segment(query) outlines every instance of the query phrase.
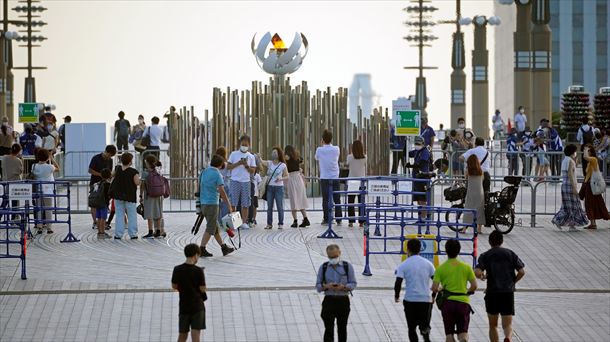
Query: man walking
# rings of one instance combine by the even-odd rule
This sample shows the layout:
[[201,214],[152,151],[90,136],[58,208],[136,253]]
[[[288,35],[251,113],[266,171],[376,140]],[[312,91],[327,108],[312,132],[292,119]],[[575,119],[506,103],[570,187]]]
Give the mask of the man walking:
[[395,294],[394,298],[396,303],[399,303],[400,291],[403,279],[405,280],[405,295],[403,300],[403,304],[408,328],[409,342],[418,342],[417,327],[419,326],[420,331],[425,342],[429,342],[430,323],[432,308],[431,283],[435,270],[432,263],[419,255],[421,248],[421,242],[417,239],[412,239],[407,242],[407,248],[408,258],[403,263],[399,265],[395,272],[396,278],[394,289]]
[[475,154],[481,165],[481,168],[484,174],[483,185],[484,192],[487,193],[490,191],[490,174],[489,172],[491,168],[491,156],[488,150],[484,146],[485,142],[483,138],[477,137],[475,140],[475,147],[466,151],[463,155],[459,157],[461,163],[464,163],[470,156]]
[[324,336],[324,342],[330,342],[334,341],[334,325],[336,319],[337,325],[338,342],[345,342],[347,339],[347,324],[350,311],[350,303],[348,295],[356,288],[357,283],[354,271],[352,266],[349,262],[341,260],[341,251],[338,245],[332,244],[327,246],[326,251],[329,260],[321,265],[318,272],[316,286],[317,292],[324,292],[325,296],[322,305],[321,317],[324,322],[325,329]]
[[[471,309],[468,295],[473,294],[477,287],[476,279],[471,266],[457,259],[461,248],[459,241],[455,239],[449,239],[445,245],[445,249],[448,259],[437,268],[434,276],[432,289],[435,293],[441,291],[441,289],[449,294],[442,306],[441,312],[443,319],[445,333],[447,342],[455,342],[454,334],[458,333],[458,342],[464,342],[468,340],[468,331]],[[465,287],[468,282],[469,288]]]
[[[240,146],[239,150],[233,151],[229,156],[227,168],[230,172],[231,181],[229,185],[230,199],[235,206],[239,206],[242,219],[246,222],[248,217],[248,211],[251,204],[251,176],[256,170],[256,157],[248,151],[250,147],[250,137],[246,135],[240,136]],[[249,226],[245,222],[242,226],[246,230]]]
[[[104,152],[94,155],[91,160],[89,166],[88,172],[91,176],[89,185],[91,193],[95,184],[103,180],[101,173],[102,170],[105,169],[113,170],[113,162],[112,158],[117,154],[117,148],[113,145],[107,145]],[[96,216],[96,209],[91,207],[91,213],[93,221],[92,229],[97,229]]]
[[229,212],[233,212],[233,208],[225,192],[223,178],[219,170],[224,164],[224,159],[218,155],[214,155],[211,160],[210,167],[206,168],[200,176],[200,188],[199,192],[201,208],[201,212],[206,220],[206,229],[203,235],[200,248],[202,257],[213,257],[212,253],[208,252],[206,248],[207,244],[213,235],[219,245],[224,257],[235,250],[228,246],[223,242],[219,232],[219,225],[218,221],[219,209],[219,198],[222,198],[228,206]]
[[173,289],[179,292],[179,334],[178,341],[181,342],[187,341],[189,330],[191,333],[191,340],[194,342],[200,342],[201,330],[206,329],[205,310],[205,306],[204,302],[207,300],[205,276],[202,268],[196,266],[200,255],[200,250],[198,245],[192,243],[185,246],[184,251],[186,258],[185,263],[174,267],[171,281]]
[[484,281],[487,280],[487,288],[485,292],[485,305],[488,316],[489,324],[489,337],[492,342],[498,342],[499,338],[497,330],[498,320],[498,316],[501,315],[502,321],[502,327],[505,335],[504,342],[508,342],[512,341],[512,319],[514,315],[514,298],[515,284],[525,275],[524,264],[521,260],[512,250],[501,247],[503,240],[503,234],[497,231],[493,231],[489,237],[490,250],[481,254],[479,257],[475,272],[476,277]]
[[118,114],[119,120],[116,120],[114,126],[114,135],[118,150],[121,151],[128,150],[128,139],[130,132],[131,127],[129,121],[125,119],[125,115],[123,111],[120,111]]
[[515,125],[518,133],[518,137],[521,138],[524,134],[527,122],[527,118],[525,115],[525,110],[523,106],[519,106],[518,108],[518,112],[515,114],[514,119]]
[[[329,216],[332,205],[329,203],[332,196],[334,205],[340,204],[340,195],[333,193],[339,190],[339,183],[337,179],[339,176],[339,167],[338,163],[339,159],[340,151],[338,146],[333,146],[332,141],[333,135],[329,130],[325,130],[322,135],[322,145],[316,149],[315,158],[319,162],[320,176],[320,185],[322,196],[323,218],[322,225],[326,225],[332,220]],[[335,206],[335,216],[337,224],[341,224],[342,211],[340,206]]]

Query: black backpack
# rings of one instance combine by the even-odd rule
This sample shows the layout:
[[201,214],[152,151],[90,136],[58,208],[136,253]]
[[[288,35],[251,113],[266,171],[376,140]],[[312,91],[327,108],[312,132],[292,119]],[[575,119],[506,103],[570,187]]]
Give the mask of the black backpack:
[[101,181],[99,182],[94,184],[92,189],[88,197],[88,206],[92,208],[102,208],[106,207],[106,204],[104,190],[104,186],[103,182],[105,181]]
[[580,130],[582,131],[583,143],[584,144],[592,144],[594,139],[594,134],[592,126],[591,128],[590,126],[588,131],[584,131],[584,130],[581,126]]

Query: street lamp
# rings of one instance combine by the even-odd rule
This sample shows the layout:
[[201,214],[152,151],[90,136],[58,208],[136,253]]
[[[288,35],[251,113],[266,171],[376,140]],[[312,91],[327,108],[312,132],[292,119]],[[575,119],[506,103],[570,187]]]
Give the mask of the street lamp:
[[488,52],[486,44],[487,25],[499,25],[501,22],[500,17],[494,16],[488,18],[482,15],[478,15],[473,18],[461,18],[458,22],[462,25],[468,25],[472,23],[474,26],[474,49],[472,52],[472,128],[477,135],[485,139],[489,139],[489,97],[488,74]]
[[35,80],[32,74],[32,70],[37,70],[46,69],[46,67],[36,67],[32,65],[32,47],[41,47],[32,43],[42,42],[48,38],[40,35],[33,35],[33,33],[39,33],[39,30],[34,30],[33,28],[41,27],[46,25],[45,22],[38,20],[32,20],[35,18],[40,18],[40,14],[48,9],[41,6],[34,6],[33,3],[38,3],[41,1],[35,0],[23,0],[19,2],[25,4],[25,5],[14,7],[13,10],[21,14],[19,17],[27,19],[17,26],[24,26],[26,29],[19,31],[27,33],[27,35],[16,39],[27,44],[19,46],[28,48],[28,63],[26,67],[15,67],[14,69],[28,70],[28,74],[25,80],[24,102],[29,103],[36,103]]
[[13,31],[0,31],[0,53],[1,59],[0,72],[0,113],[2,117],[7,116],[11,125],[13,124],[12,111],[13,106],[12,104],[13,92],[12,94],[13,86],[13,76],[10,70],[12,67],[12,40],[19,37],[18,33]]

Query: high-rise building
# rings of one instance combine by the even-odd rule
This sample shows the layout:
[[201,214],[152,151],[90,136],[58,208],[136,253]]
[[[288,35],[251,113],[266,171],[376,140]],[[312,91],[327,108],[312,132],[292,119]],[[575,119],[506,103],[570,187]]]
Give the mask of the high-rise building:
[[[610,46],[607,41],[610,34],[610,17],[608,13],[610,8],[610,0],[550,0],[550,20],[549,25],[552,32],[552,54],[551,58],[552,72],[552,110],[556,112],[560,111],[561,103],[561,95],[571,85],[583,85],[588,92],[595,93],[602,87],[610,85]],[[494,14],[502,18],[502,25],[496,27],[494,32],[495,50],[495,107],[501,110],[504,115],[512,119],[514,109],[514,81],[513,70],[514,66],[513,37],[516,19],[516,10],[514,5],[508,6],[494,2]]]

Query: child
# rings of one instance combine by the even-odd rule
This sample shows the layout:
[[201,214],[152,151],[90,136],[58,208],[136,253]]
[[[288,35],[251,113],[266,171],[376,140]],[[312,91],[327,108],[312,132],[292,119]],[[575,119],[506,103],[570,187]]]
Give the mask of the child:
[[249,212],[248,223],[251,228],[257,225],[256,216],[257,218],[258,198],[259,188],[262,182],[262,178],[258,172],[260,170],[257,168],[253,176],[252,187],[252,201]]
[[111,199],[110,206],[110,211],[108,219],[106,225],[106,230],[110,230],[112,228],[111,224],[115,214],[115,204],[114,199]]
[[98,185],[100,187],[104,197],[104,201],[105,205],[102,207],[96,208],[96,221],[98,229],[97,238],[111,238],[111,236],[105,233],[106,221],[108,214],[108,208],[110,201],[109,193],[111,173],[110,169],[104,168],[101,172],[102,181],[99,182]]
[[205,302],[207,299],[205,277],[203,267],[196,266],[198,260],[201,252],[199,247],[195,244],[187,244],[184,249],[184,253],[186,257],[186,261],[182,264],[174,267],[171,280],[173,289],[179,292],[179,334],[178,341],[187,341],[189,331],[191,331],[191,337],[193,341],[199,341],[201,332],[206,328],[205,311]]
[[516,128],[511,128],[507,140],[507,152],[508,166],[508,175],[513,176],[517,176],[518,172],[518,160],[519,158],[517,152],[518,152],[518,148],[521,144],[517,140],[517,132]]

